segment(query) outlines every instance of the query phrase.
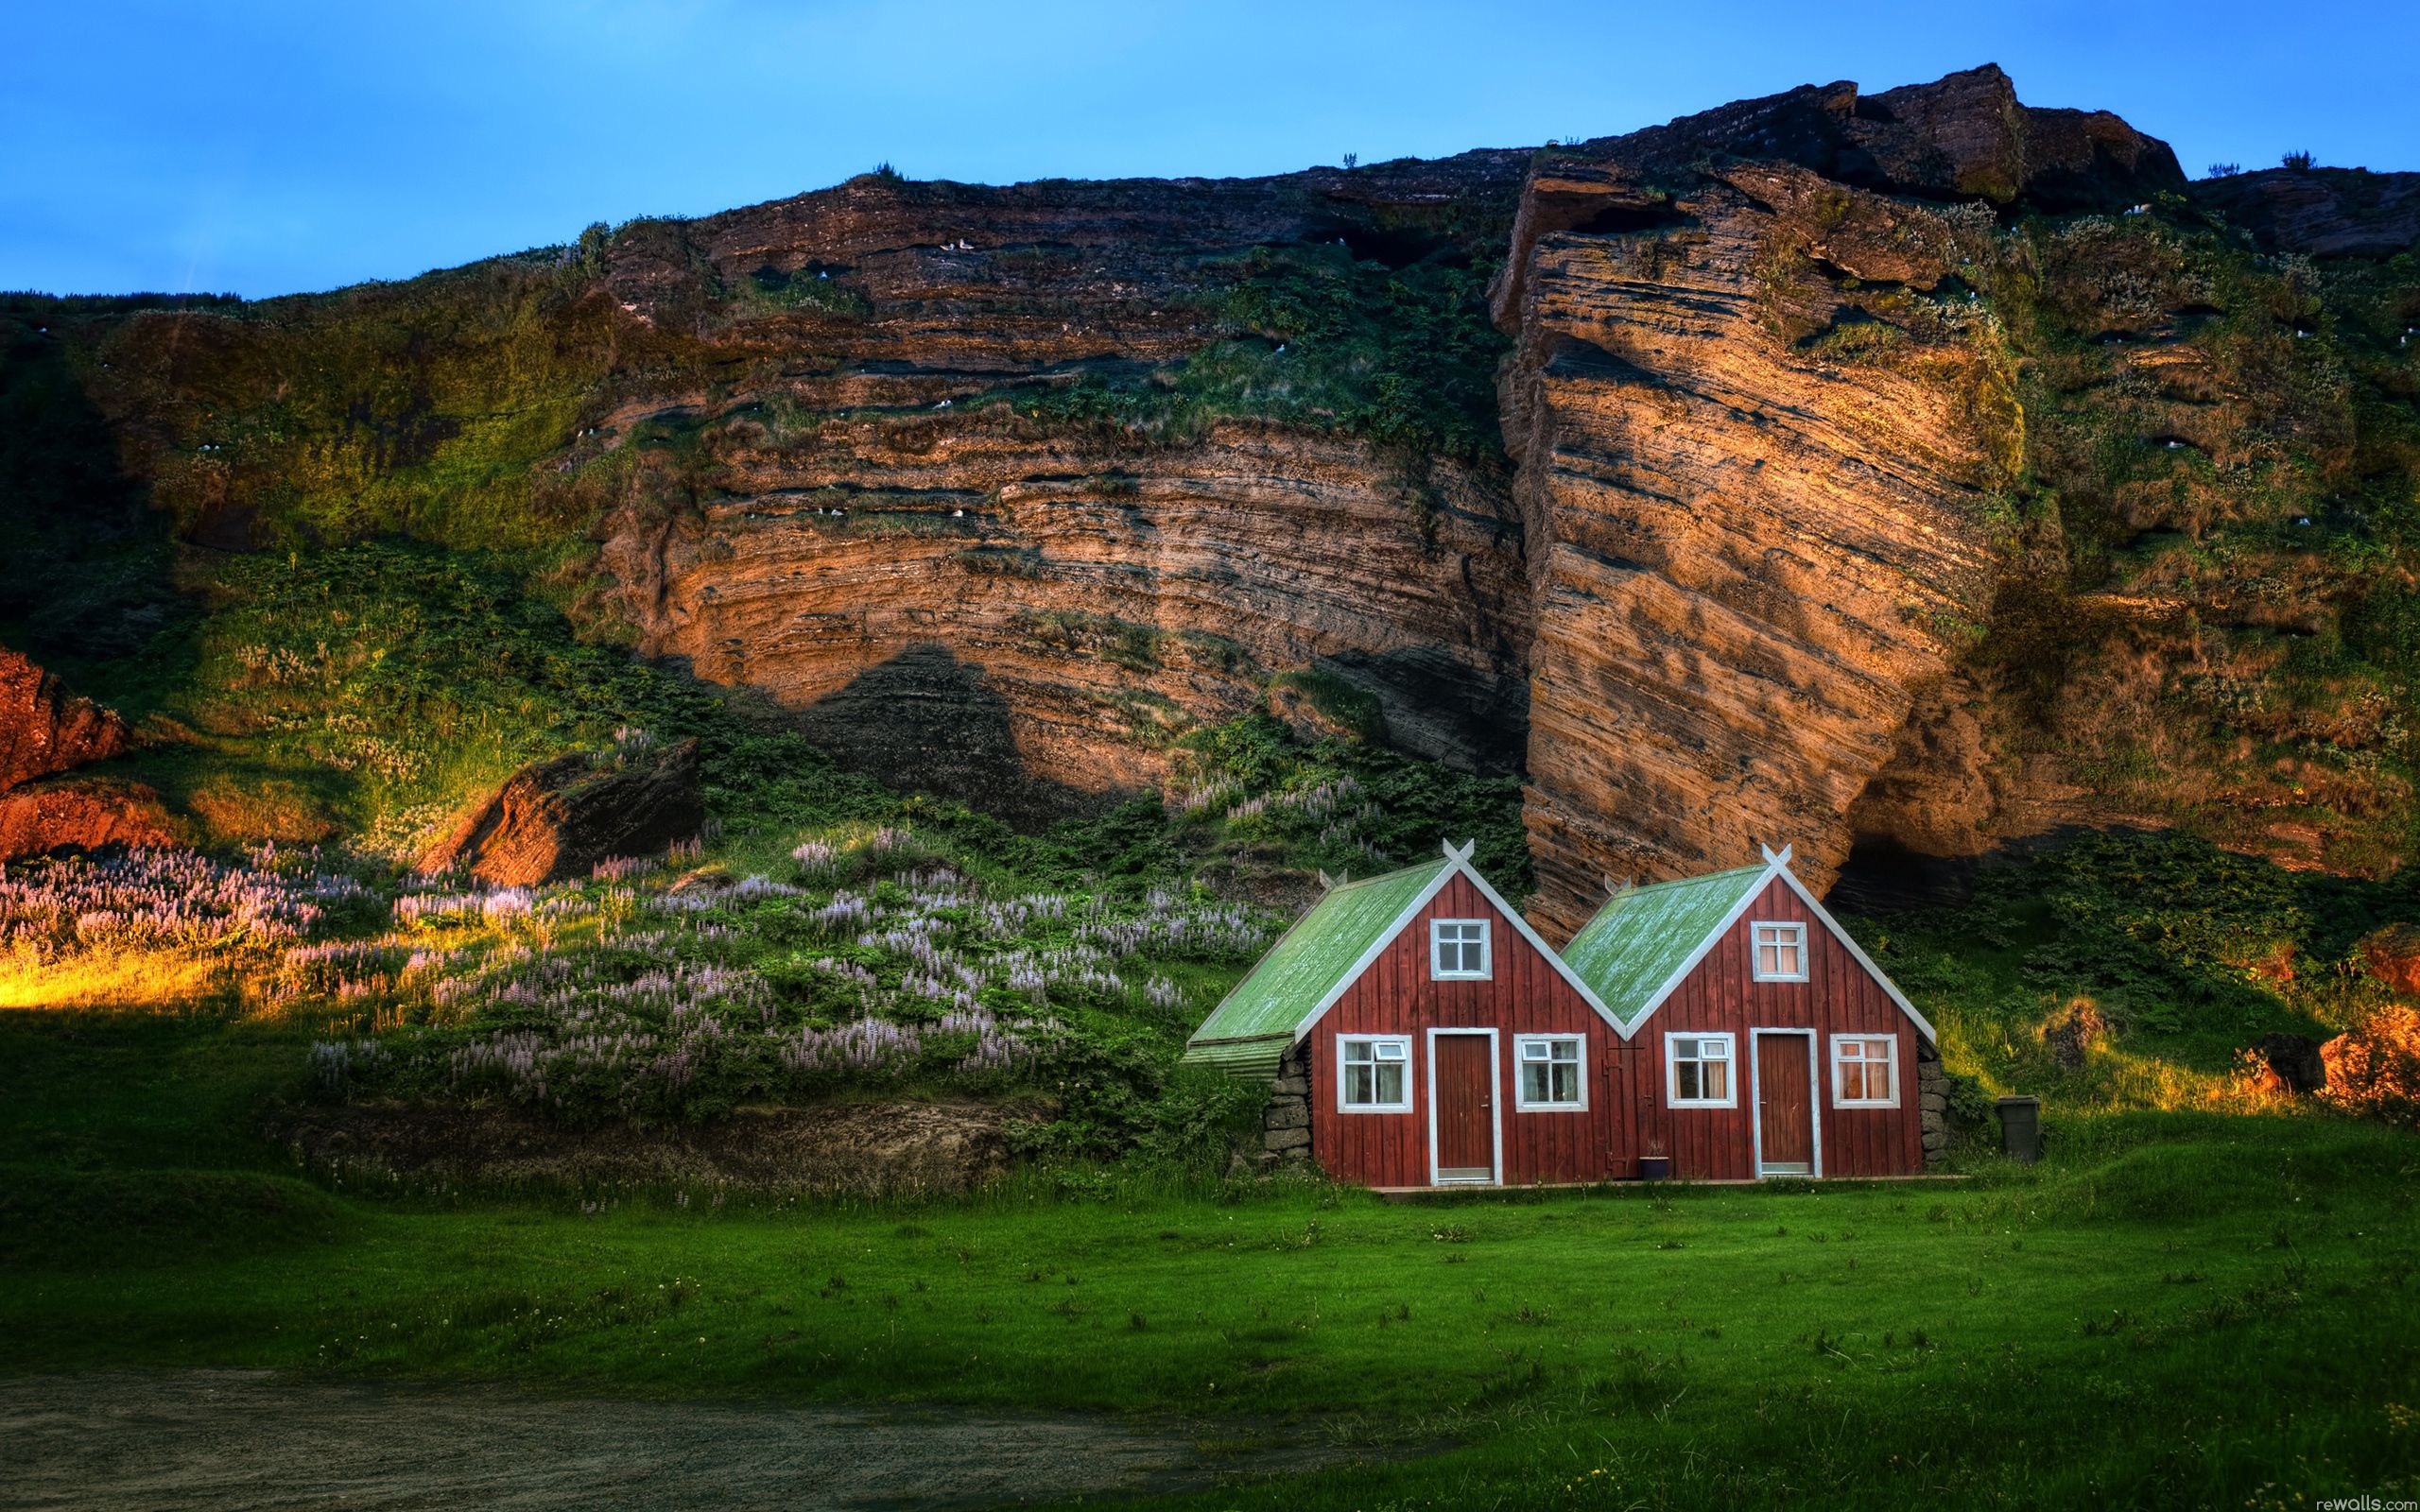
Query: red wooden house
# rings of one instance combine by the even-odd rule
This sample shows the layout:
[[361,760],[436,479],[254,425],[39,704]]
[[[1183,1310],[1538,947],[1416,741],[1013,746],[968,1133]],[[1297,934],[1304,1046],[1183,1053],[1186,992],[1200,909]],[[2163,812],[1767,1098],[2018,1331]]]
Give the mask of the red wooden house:
[[1700,1179],[1914,1174],[1938,1143],[1933,1030],[1772,851],[1762,866],[1622,891],[1558,954],[1469,865],[1471,847],[1445,846],[1442,860],[1330,889],[1217,1008],[1191,1039],[1184,1058],[1274,1081],[1265,1137],[1271,1156],[1307,1155],[1331,1176],[1381,1188],[1583,1182],[1635,1177],[1659,1161],[1670,1175]]
[[1564,957],[1621,1022],[1629,1048],[1627,1094],[1642,1155],[1668,1160],[1671,1176],[1700,1179],[1916,1174],[1941,1144],[1942,1089],[1934,1029],[1789,869],[1788,849],[1765,852],[1765,865],[1620,891],[1564,948]]
[[1629,1078],[1615,1074],[1624,1036],[1607,1007],[1470,865],[1468,844],[1434,862],[1332,888],[1263,958],[1191,1038],[1185,1058],[1276,1080],[1267,1137],[1272,1154],[1308,1153],[1332,1177],[1382,1188],[1596,1181],[1629,1170],[1633,1160]]

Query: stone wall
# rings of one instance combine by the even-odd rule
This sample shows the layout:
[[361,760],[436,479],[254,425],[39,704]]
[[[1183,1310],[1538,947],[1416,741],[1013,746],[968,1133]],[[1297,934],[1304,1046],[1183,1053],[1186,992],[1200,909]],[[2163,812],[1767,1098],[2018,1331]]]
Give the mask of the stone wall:
[[1283,1057],[1263,1118],[1259,1150],[1251,1153],[1262,1167],[1293,1162],[1307,1163],[1312,1160],[1310,1086],[1307,1042],[1298,1042]]
[[1917,1041],[1918,1066],[1918,1090],[1924,1166],[1929,1170],[1945,1162],[1948,1147],[1946,1105],[1947,1078],[1937,1046],[1920,1036]]

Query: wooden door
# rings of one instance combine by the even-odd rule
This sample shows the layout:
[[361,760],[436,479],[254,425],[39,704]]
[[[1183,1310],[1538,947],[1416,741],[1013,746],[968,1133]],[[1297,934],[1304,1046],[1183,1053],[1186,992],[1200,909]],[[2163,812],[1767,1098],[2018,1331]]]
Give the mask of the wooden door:
[[1495,1179],[1495,1162],[1492,1041],[1487,1035],[1448,1034],[1434,1038],[1434,1108],[1437,1179],[1441,1181],[1487,1181]]
[[1796,1034],[1767,1034],[1756,1036],[1756,1094],[1762,1174],[1813,1174],[1813,1108],[1807,1037]]

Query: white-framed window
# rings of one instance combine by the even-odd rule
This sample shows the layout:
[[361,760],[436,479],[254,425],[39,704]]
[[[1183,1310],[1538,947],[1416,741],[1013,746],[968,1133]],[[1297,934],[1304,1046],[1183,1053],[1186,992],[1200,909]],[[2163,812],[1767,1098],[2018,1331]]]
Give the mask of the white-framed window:
[[1516,1111],[1585,1110],[1585,1037],[1577,1035],[1520,1035],[1514,1037]]
[[1752,923],[1753,976],[1755,981],[1803,982],[1808,980],[1806,924],[1795,922],[1755,922]]
[[1895,1067],[1896,1035],[1836,1034],[1831,1037],[1833,1102],[1836,1107],[1896,1108],[1899,1104]]
[[1492,974],[1490,920],[1484,919],[1440,919],[1431,920],[1432,979],[1486,979]]
[[1410,1040],[1409,1037],[1347,1036],[1339,1038],[1339,1108],[1343,1112],[1410,1112]]
[[1730,1033],[1675,1033],[1666,1034],[1666,1061],[1668,1073],[1668,1106],[1674,1108],[1732,1108],[1737,1106],[1735,1061],[1736,1037]]

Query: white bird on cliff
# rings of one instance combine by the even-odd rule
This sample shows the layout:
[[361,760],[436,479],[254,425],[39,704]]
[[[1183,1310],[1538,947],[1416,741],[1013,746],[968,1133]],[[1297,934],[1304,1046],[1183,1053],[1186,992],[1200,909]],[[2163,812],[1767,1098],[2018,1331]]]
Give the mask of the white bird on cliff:
[[1282,342],[1274,352],[1273,355],[1284,355],[1288,349],[1288,344]]
[[819,270],[817,276],[819,280],[828,280],[830,276],[828,270]]
[[932,406],[936,409],[944,409],[952,407],[954,401],[946,398]]
[[952,518],[957,519],[964,517],[965,512],[963,507],[953,509]]

